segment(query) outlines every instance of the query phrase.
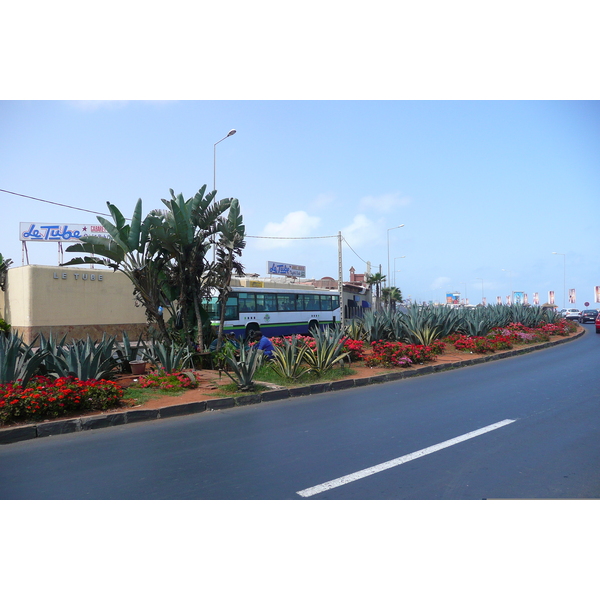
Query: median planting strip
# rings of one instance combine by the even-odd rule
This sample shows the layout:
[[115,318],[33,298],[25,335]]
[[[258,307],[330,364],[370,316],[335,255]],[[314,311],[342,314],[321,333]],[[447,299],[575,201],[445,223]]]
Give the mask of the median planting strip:
[[63,434],[178,416],[183,416],[208,411],[219,410],[259,403],[293,398],[348,389],[354,387],[389,382],[487,362],[547,348],[579,338],[586,332],[584,330],[566,338],[496,354],[485,355],[464,361],[434,364],[412,370],[403,370],[364,378],[340,380],[278,390],[274,390],[243,396],[218,398],[149,410],[139,409],[70,419],[8,427],[0,429],[0,445],[41,437]]

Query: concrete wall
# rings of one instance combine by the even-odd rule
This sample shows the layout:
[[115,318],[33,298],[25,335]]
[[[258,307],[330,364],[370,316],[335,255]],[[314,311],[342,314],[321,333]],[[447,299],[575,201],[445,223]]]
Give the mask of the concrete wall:
[[103,333],[117,335],[120,340],[123,329],[127,331],[130,337],[136,337],[146,329],[145,309],[135,306],[132,285],[124,274],[104,269],[28,265],[9,269],[8,273],[6,291],[0,294],[0,314],[29,344],[39,332],[47,335],[51,332],[61,337],[66,334],[68,340],[85,338],[88,334],[95,339],[101,338]]

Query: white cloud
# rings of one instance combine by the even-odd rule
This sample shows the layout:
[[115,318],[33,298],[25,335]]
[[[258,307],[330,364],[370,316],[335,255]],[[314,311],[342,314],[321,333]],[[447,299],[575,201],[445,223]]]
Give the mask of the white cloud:
[[[380,228],[364,214],[358,214],[353,219],[352,223],[342,229],[342,235],[349,245],[356,251],[361,248],[367,247],[370,251],[375,246],[379,245],[380,241]],[[365,260],[373,260],[372,255],[361,257]]]
[[[321,219],[318,217],[313,217],[304,211],[296,211],[287,214],[281,223],[268,222],[262,231],[261,236],[277,238],[291,238],[310,237],[316,228],[320,225]],[[259,239],[257,246],[261,249],[267,249],[285,247],[297,242],[297,240],[285,239]]]
[[407,197],[400,197],[400,193],[389,193],[378,196],[368,196],[361,198],[359,205],[361,210],[374,211],[381,213],[390,213],[395,209],[400,207],[407,206],[412,201]]

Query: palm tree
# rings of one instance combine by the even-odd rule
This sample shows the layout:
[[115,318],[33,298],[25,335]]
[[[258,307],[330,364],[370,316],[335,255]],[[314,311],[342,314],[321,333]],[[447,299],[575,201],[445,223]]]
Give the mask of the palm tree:
[[401,303],[403,299],[400,289],[394,286],[382,288],[382,298],[387,306],[388,309],[395,311],[396,309],[396,303]]
[[376,307],[378,310],[381,308],[380,303],[380,293],[381,285],[386,281],[386,276],[381,274],[381,272],[375,272],[377,273],[367,275],[366,282],[371,288],[374,284],[376,288]]

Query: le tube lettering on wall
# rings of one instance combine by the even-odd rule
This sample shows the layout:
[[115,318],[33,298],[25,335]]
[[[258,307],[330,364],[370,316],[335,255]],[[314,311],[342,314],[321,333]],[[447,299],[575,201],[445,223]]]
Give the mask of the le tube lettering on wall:
[[[73,273],[75,280],[79,280],[81,274],[81,280],[86,281],[86,280],[97,281],[103,281],[103,274],[89,274],[85,273],[83,274],[77,273]],[[59,275],[57,272],[53,272],[53,279],[61,279],[65,280],[68,279],[68,273],[64,272]]]

